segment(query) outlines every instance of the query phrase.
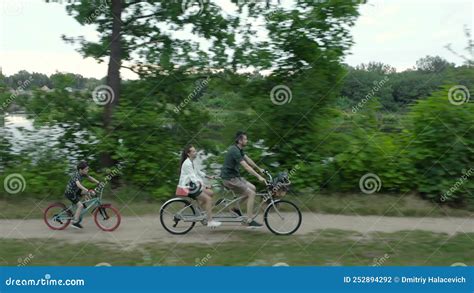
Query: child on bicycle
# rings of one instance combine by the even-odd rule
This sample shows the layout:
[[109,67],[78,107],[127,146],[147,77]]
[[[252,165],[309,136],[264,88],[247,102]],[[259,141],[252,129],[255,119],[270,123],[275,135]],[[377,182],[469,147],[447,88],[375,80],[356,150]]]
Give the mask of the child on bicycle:
[[93,195],[96,193],[94,191],[90,191],[80,183],[85,178],[94,183],[99,184],[99,181],[89,175],[88,176],[89,167],[87,161],[80,161],[76,168],[78,170],[71,176],[68,182],[65,193],[65,197],[69,199],[77,208],[74,217],[72,227],[79,229],[82,229],[83,227],[80,223],[81,219],[80,218],[81,212],[84,208],[84,204],[80,201],[81,195],[86,195],[86,200],[88,199],[88,195]]

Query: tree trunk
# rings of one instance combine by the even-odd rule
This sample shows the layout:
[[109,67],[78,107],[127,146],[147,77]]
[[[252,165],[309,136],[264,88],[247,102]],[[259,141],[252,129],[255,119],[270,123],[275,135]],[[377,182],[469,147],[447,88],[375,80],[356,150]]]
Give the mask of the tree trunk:
[[[121,80],[120,76],[121,58],[121,31],[122,27],[121,15],[123,8],[123,4],[122,0],[111,0],[111,10],[113,15],[112,32],[110,47],[110,51],[108,69],[106,81],[107,85],[111,88],[113,95],[113,100],[105,105],[103,116],[103,125],[106,137],[108,137],[112,132],[112,120],[113,110],[119,101]],[[115,163],[110,152],[105,149],[101,154],[101,164],[103,168],[111,167]]]

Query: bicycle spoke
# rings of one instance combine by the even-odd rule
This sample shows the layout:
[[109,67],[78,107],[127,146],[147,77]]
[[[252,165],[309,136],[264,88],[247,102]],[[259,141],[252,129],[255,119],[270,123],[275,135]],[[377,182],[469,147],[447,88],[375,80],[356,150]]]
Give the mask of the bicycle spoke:
[[297,207],[290,203],[285,201],[275,202],[275,203],[269,207],[265,215],[265,221],[268,227],[273,233],[277,234],[286,235],[294,233],[299,227],[301,223],[301,214]]
[[194,227],[195,223],[194,221],[183,221],[184,217],[189,219],[196,216],[195,212],[193,207],[183,200],[179,200],[177,201],[172,201],[165,204],[162,208],[160,212],[160,220],[164,228],[169,232],[175,234],[182,234],[186,233]]
[[110,206],[102,206],[97,208],[97,209],[94,213],[94,219],[96,223],[99,228],[105,231],[114,231],[120,225],[121,219],[120,213],[114,208]]
[[61,230],[67,227],[72,219],[72,215],[70,211],[66,208],[64,204],[60,203],[54,203],[47,208],[44,213],[44,221],[48,227],[54,230]]

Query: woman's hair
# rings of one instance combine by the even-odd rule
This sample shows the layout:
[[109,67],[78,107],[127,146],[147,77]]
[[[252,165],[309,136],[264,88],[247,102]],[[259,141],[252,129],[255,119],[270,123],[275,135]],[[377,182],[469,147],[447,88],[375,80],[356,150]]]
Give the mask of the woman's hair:
[[77,165],[76,167],[78,171],[81,170],[86,169],[84,168],[88,167],[88,163],[85,161],[80,161]]
[[187,158],[188,158],[188,154],[190,150],[190,149],[194,147],[192,144],[189,144],[182,150],[181,155],[179,167],[179,172],[181,172],[181,169],[182,165]]

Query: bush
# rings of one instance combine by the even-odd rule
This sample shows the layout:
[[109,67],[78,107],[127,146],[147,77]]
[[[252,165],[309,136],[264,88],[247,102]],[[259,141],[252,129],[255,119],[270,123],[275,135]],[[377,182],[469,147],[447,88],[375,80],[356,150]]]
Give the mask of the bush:
[[428,99],[418,101],[412,108],[408,115],[408,132],[410,139],[410,154],[416,174],[413,178],[417,186],[418,191],[427,197],[439,201],[446,201],[460,204],[473,203],[472,187],[474,189],[474,180],[468,179],[474,158],[474,131],[472,131],[472,123],[474,119],[474,104],[468,103],[457,105],[451,104],[448,98],[449,86],[440,91],[435,93]]
[[328,114],[326,119],[322,119],[318,126],[319,132],[317,141],[320,141],[317,151],[320,157],[315,165],[310,168],[314,171],[309,178],[317,178],[320,188],[325,188],[334,191],[359,191],[359,181],[366,173],[374,173],[379,177],[384,191],[408,191],[411,187],[409,179],[410,171],[405,171],[411,167],[404,145],[399,133],[392,134],[382,132],[383,120],[377,114],[380,109],[380,104],[377,98],[374,98],[355,113],[338,113],[336,109],[331,110],[332,114]]
[[63,196],[68,178],[67,171],[69,167],[66,160],[56,157],[52,151],[39,152],[36,161],[29,160],[25,155],[22,160],[18,160],[14,166],[7,169],[4,173],[0,174],[0,182],[4,183],[0,190],[0,194],[9,198],[20,198],[33,196],[39,198],[60,198]]

